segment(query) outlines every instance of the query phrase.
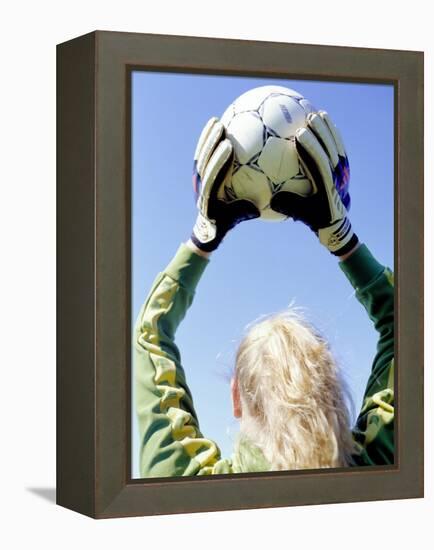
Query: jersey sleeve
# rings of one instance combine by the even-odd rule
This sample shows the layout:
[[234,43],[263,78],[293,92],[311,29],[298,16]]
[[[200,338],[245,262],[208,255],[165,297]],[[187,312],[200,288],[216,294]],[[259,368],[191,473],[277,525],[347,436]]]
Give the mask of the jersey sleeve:
[[142,477],[184,476],[226,472],[229,466],[220,460],[220,451],[216,443],[202,435],[184,370],[181,364],[180,352],[175,342],[176,330],[192,303],[196,286],[209,260],[196,254],[185,245],[181,245],[174,258],[163,272],[158,275],[136,321],[133,339],[136,412],[138,416],[141,443],[140,456],[140,472]]
[[380,264],[373,256],[366,245],[362,245],[347,259],[339,264],[342,269],[355,289],[357,298],[364,307],[374,325],[378,335],[377,347],[371,371],[364,395],[362,407],[353,430],[353,435],[359,450],[354,456],[355,464],[374,465],[393,464],[394,460],[394,287],[393,274],[390,269]]

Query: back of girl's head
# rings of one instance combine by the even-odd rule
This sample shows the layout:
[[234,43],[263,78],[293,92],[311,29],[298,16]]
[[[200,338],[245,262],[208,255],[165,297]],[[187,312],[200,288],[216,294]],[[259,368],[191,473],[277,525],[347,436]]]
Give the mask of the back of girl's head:
[[273,470],[302,469],[346,466],[353,448],[350,428],[350,417],[348,406],[351,401],[335,360],[326,341],[301,315],[291,308],[284,312],[264,319],[252,326],[240,345],[236,357],[235,376],[239,389],[242,411],[240,432],[261,449]]

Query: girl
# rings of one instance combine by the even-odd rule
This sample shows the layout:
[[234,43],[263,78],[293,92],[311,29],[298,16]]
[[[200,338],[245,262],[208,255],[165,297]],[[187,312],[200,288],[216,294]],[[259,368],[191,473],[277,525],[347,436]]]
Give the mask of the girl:
[[285,191],[275,194],[270,206],[275,210],[304,223],[318,236],[320,242],[338,258],[340,267],[355,289],[357,298],[366,310],[379,335],[377,351],[365,392],[363,405],[355,425],[350,425],[345,386],[340,378],[336,363],[324,338],[298,314],[291,310],[266,318],[252,327],[239,346],[231,387],[234,416],[240,420],[240,433],[231,458],[222,458],[217,444],[201,433],[178,349],[174,341],[176,330],[191,305],[196,288],[213,251],[217,249],[227,232],[239,223],[259,216],[259,211],[248,199],[225,203],[217,198],[218,189],[230,175],[233,151],[222,124],[215,118],[211,119],[202,132],[195,154],[194,184],[199,212],[191,238],[181,246],[165,270],[158,275],[137,319],[134,337],[136,402],[141,441],[140,469],[142,477],[187,476],[195,475],[389,464],[394,461],[394,403],[393,380],[394,330],[394,293],[392,272],[375,259],[365,245],[360,243],[348,218],[349,195],[347,191],[349,178],[348,160],[338,132],[325,111],[309,115],[307,127],[296,132],[296,147],[302,167],[312,182],[314,193],[306,198]]

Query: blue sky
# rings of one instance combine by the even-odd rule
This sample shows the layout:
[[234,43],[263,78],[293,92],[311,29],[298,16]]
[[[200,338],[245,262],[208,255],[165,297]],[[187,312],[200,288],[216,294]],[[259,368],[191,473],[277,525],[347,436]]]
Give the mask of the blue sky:
[[[271,84],[287,86],[300,92],[318,108],[326,109],[342,134],[348,153],[351,171],[350,191],[352,199],[350,220],[361,241],[366,243],[378,260],[393,269],[393,86],[383,85],[180,74],[137,71],[133,73],[132,98],[132,321],[133,323],[156,275],[168,264],[181,242],[188,240],[197,215],[191,183],[192,160],[197,140],[203,126],[212,115],[220,116],[234,99],[251,88]],[[358,413],[375,352],[376,332],[334,257],[327,252],[304,225],[290,221],[276,223],[254,220],[239,225],[230,233],[214,255],[198,287],[193,305],[177,333],[177,341],[203,434],[218,443],[225,457],[230,456],[234,437],[238,428],[237,421],[232,417],[228,374],[233,366],[233,357],[246,325],[262,315],[282,310],[291,302],[303,308],[307,316],[328,338],[350,386]],[[132,477],[138,477],[139,442],[136,415],[132,410]]]

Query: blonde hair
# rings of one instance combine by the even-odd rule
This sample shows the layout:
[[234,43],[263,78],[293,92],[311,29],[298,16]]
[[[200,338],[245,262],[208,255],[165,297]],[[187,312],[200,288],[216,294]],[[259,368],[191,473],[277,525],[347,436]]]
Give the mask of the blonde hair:
[[284,312],[270,316],[254,324],[242,341],[236,355],[235,376],[239,390],[242,413],[240,421],[240,437],[246,438],[260,449],[273,470],[303,469],[347,466],[354,446],[350,429],[352,400],[326,340],[319,333],[296,309],[291,307]]

